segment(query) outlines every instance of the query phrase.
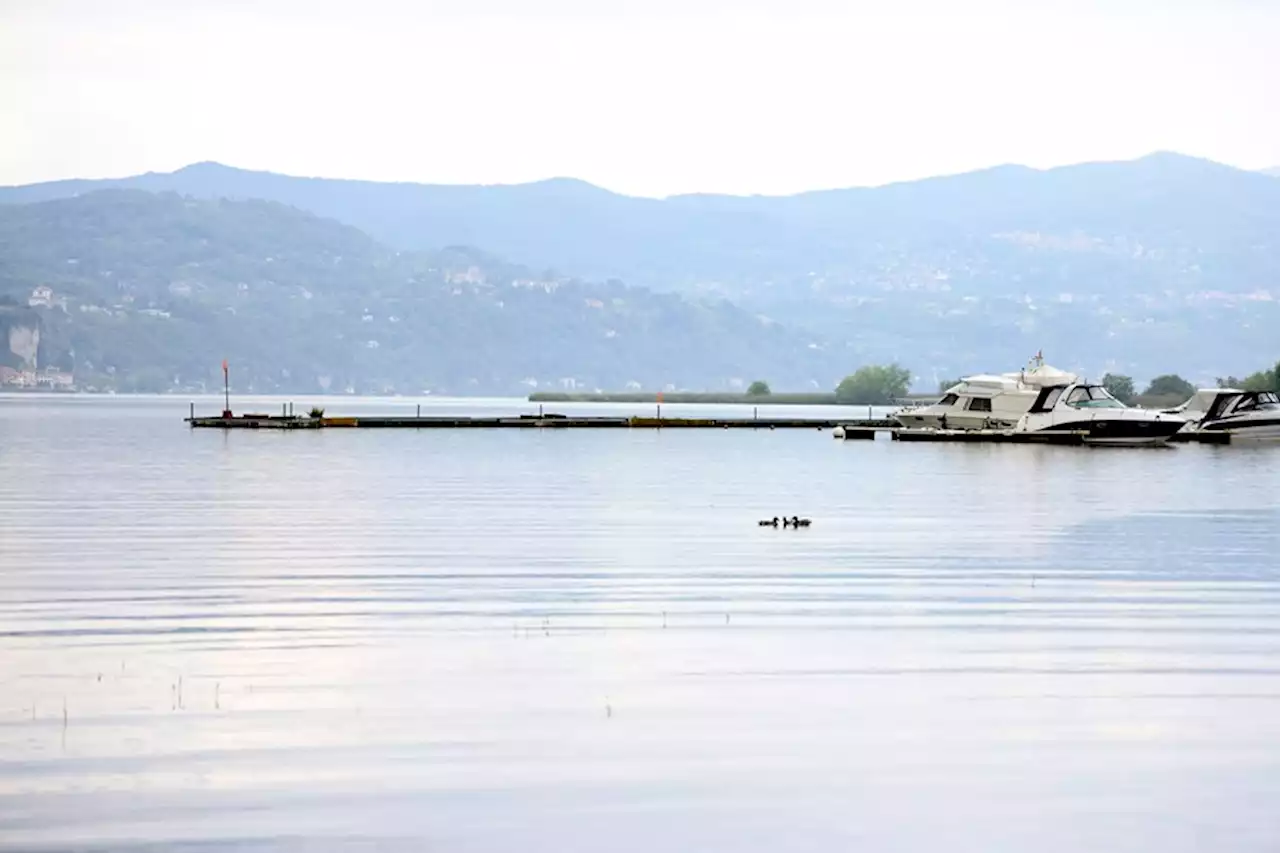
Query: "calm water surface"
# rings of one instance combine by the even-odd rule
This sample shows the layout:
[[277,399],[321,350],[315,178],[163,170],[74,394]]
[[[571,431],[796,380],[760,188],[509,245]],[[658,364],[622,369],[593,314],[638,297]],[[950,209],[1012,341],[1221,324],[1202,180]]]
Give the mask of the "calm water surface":
[[[0,398],[0,847],[11,850],[201,850],[696,851],[855,850],[962,851],[1278,851],[1280,835],[1280,448],[1090,449],[839,442],[820,431],[331,431],[299,433],[188,431],[185,399]],[[423,411],[528,411],[519,401],[432,401]],[[330,413],[406,411],[417,401],[327,400]],[[758,529],[755,519],[787,512],[813,517],[809,530]]]

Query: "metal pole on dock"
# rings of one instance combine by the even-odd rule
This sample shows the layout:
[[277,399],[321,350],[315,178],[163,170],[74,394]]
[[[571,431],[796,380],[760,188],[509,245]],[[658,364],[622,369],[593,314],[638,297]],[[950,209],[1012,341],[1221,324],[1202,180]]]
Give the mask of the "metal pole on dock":
[[417,403],[416,417],[421,418],[421,407],[420,402],[418,405]]
[[194,402],[189,402],[190,412],[190,419],[194,422]]
[[229,366],[227,361],[224,357],[222,364],[222,368],[224,373],[224,408],[223,417],[230,417],[229,392]]

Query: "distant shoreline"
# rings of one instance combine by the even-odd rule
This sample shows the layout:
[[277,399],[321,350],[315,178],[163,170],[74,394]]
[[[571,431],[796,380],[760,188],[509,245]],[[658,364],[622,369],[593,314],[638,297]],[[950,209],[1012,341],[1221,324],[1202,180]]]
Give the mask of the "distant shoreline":
[[[664,392],[660,395],[656,392],[583,393],[567,392],[534,392],[528,396],[528,402],[539,403],[633,403],[706,404],[777,405],[842,406],[866,407],[866,403],[850,403],[840,400],[834,392],[773,393],[765,395],[750,395],[743,393],[701,392]],[[910,395],[885,405],[900,405],[911,402],[926,401],[933,402],[939,395]]]
[[[775,393],[755,396],[739,393],[713,392],[662,392],[660,401],[658,392],[533,392],[524,399],[531,403],[712,404],[719,405],[787,405],[865,407],[869,404],[841,402],[833,392]],[[198,390],[130,391],[72,388],[56,389],[0,386],[0,395],[55,397],[87,396],[129,398],[134,397],[186,399],[223,398],[221,389]],[[277,390],[267,391],[238,391],[232,388],[232,399],[273,398],[294,397],[312,399],[446,399],[455,400],[478,399],[523,399],[516,394],[381,394]],[[870,404],[879,407],[894,407],[903,405],[936,402],[938,394],[911,394],[885,404]]]
[[[742,393],[700,392],[663,392],[661,397],[655,392],[533,392],[527,398],[530,403],[560,403],[673,404],[762,405],[788,405],[865,407],[869,404],[843,402],[832,392],[773,393],[766,395],[750,395]],[[1151,409],[1167,409],[1185,402],[1179,396],[1139,395],[1129,404],[1135,407]],[[880,407],[897,407],[909,405],[927,405],[937,402],[941,394],[909,394],[886,404],[870,404]]]

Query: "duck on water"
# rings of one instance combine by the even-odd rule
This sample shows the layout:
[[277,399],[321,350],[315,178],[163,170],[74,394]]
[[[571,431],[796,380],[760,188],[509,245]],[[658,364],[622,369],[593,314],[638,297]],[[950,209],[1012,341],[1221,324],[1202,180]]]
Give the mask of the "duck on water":
[[792,516],[791,518],[781,517],[781,525],[778,517],[758,521],[758,525],[762,527],[792,527],[797,528],[810,526],[812,522],[811,519]]

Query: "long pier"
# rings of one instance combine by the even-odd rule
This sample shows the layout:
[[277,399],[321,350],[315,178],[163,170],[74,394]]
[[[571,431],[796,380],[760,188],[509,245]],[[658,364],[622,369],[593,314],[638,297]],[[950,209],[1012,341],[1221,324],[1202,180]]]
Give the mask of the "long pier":
[[[766,430],[789,429],[833,430],[836,438],[847,440],[875,440],[878,433],[888,433],[892,441],[976,443],[1080,445],[1086,443],[1083,432],[1018,433],[1008,430],[986,430],[970,431],[905,428],[892,419],[865,419],[861,420],[763,417],[739,418],[713,418],[638,416],[568,416],[556,413],[525,414],[512,416],[362,416],[336,417],[287,414],[251,414],[196,417],[193,410],[191,416],[184,419],[192,428],[270,430],[372,429],[739,429]],[[1173,443],[1229,444],[1232,438],[1227,433],[1178,433],[1169,440]]]
[[197,417],[193,415],[184,420],[193,428],[306,430],[344,428],[381,429],[736,429],[804,429],[829,430],[841,425],[851,425],[863,429],[890,429],[897,423],[887,420],[851,421],[831,419],[763,417],[741,418],[711,418],[632,416],[570,416],[550,414],[486,417],[464,416],[360,416],[344,417],[249,414],[234,416]]

